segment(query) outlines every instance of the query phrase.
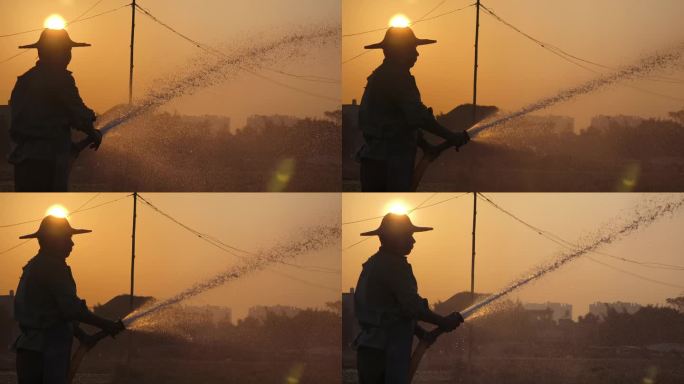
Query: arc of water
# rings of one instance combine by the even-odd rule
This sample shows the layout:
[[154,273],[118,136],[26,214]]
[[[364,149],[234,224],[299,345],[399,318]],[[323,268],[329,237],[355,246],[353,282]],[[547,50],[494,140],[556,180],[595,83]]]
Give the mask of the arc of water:
[[609,231],[590,243],[584,246],[563,254],[559,257],[551,262],[542,264],[534,269],[532,273],[509,284],[499,292],[490,296],[479,302],[472,305],[461,312],[464,319],[467,319],[482,309],[506,295],[552,271],[556,270],[567,263],[579,257],[600,247],[621,239],[640,229],[653,223],[665,216],[672,213],[681,208],[684,204],[684,197],[680,197],[675,199],[666,200],[659,202],[655,199],[644,201],[645,210],[641,211],[637,210],[636,214],[631,218],[619,225],[617,229]]
[[488,129],[502,124],[513,119],[523,116],[535,111],[541,110],[562,102],[567,101],[579,96],[596,91],[624,80],[635,79],[646,76],[657,70],[664,69],[672,65],[681,59],[684,48],[684,44],[681,44],[676,47],[664,53],[656,53],[645,58],[636,63],[625,67],[614,72],[603,75],[574,87],[562,90],[555,95],[545,98],[533,103],[493,121],[488,123],[477,124],[466,131],[473,138]]

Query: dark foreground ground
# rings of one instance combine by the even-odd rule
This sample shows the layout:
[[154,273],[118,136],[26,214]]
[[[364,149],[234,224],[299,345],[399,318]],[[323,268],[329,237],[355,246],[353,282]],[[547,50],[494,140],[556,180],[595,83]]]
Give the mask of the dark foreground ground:
[[[620,384],[624,383],[663,384],[684,383],[684,358],[664,359],[635,359],[567,358],[536,358],[532,357],[514,358],[488,358],[480,357],[473,359],[473,364],[469,367],[466,363],[457,362],[447,366],[443,362],[437,366],[433,364],[420,368],[413,383],[427,384],[456,383],[485,384],[505,383],[510,384],[544,383],[549,384],[569,384],[573,383],[594,384]],[[345,368],[343,372],[343,384],[358,383],[355,369]]]
[[[75,384],[140,384],[144,383],[167,384],[215,384],[238,383],[242,384],[271,383],[339,383],[341,375],[339,356],[311,356],[303,355],[295,358],[274,356],[256,361],[216,360],[210,361],[185,358],[135,358],[128,367],[123,360],[101,359],[91,355],[75,381]],[[13,355],[2,355],[0,362],[0,384],[16,384]]]

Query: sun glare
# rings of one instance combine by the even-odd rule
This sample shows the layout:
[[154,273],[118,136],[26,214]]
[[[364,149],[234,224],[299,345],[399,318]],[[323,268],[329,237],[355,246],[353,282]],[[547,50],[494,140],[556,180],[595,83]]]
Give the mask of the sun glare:
[[396,214],[403,215],[407,214],[409,209],[403,201],[393,201],[388,204],[386,208],[387,212]]
[[407,16],[406,16],[402,14],[396,14],[390,19],[389,24],[390,27],[402,28],[406,28],[410,25],[410,21]]
[[61,218],[65,218],[68,216],[68,212],[66,208],[64,206],[57,204],[56,204],[49,207],[46,212],[46,216],[53,216]]
[[58,30],[63,29],[65,28],[66,24],[66,22],[64,18],[57,14],[53,14],[51,15],[45,19],[44,23],[44,27],[48,29]]

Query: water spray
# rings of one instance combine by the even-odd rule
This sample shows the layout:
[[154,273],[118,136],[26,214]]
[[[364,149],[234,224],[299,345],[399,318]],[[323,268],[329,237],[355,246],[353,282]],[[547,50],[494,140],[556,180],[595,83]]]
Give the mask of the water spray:
[[[588,240],[584,241],[585,245],[580,245],[562,254],[551,261],[538,265],[526,274],[510,283],[498,292],[479,302],[473,304],[460,312],[464,320],[477,318],[482,315],[482,311],[501,298],[550,272],[555,271],[567,263],[574,260],[587,253],[593,251],[602,246],[610,244],[627,236],[657,221],[665,216],[672,214],[684,205],[684,197],[668,198],[655,197],[646,199],[636,206],[632,215],[624,219],[617,218],[602,227]],[[410,379],[414,376],[422,357],[430,346],[429,342],[421,340],[413,353],[410,369]],[[444,333],[439,327],[429,332],[433,340]]]
[[341,236],[341,228],[337,225],[311,227],[301,231],[306,235],[299,239],[290,242],[277,245],[267,250],[258,253],[253,257],[244,260],[238,264],[204,281],[197,283],[191,287],[165,300],[146,306],[131,313],[122,320],[125,326],[130,329],[138,329],[154,322],[148,318],[154,314],[171,306],[196,296],[202,293],[243,277],[248,274],[264,269],[272,264],[291,259],[303,254],[333,246],[338,243]]
[[646,57],[642,59],[637,63],[623,68],[615,72],[603,75],[599,77],[574,87],[560,91],[556,95],[545,98],[531,104],[491,122],[474,126],[466,131],[471,138],[477,137],[482,132],[533,112],[547,108],[561,102],[567,101],[579,96],[590,93],[625,80],[634,80],[648,75],[653,72],[671,67],[681,60],[684,49],[684,44],[680,44],[664,53],[657,53]]
[[[279,244],[266,250],[255,253],[255,256],[248,259],[243,259],[241,263],[224,271],[181,292],[170,298],[139,309],[131,313],[121,320],[127,329],[139,329],[154,322],[149,318],[155,314],[174,305],[198,295],[208,290],[216,288],[234,280],[241,278],[250,273],[265,269],[270,265],[294,258],[300,255],[338,245],[341,235],[341,229],[339,225],[320,225],[299,230],[304,236],[289,242]],[[92,344],[80,344],[72,358],[67,383],[72,383],[84,357],[95,345],[99,341],[110,336],[102,330],[91,336]]]
[[[312,45],[322,45],[335,40],[339,33],[339,27],[335,25],[314,25],[298,27],[298,32],[286,34],[281,37],[260,43],[250,40],[247,46],[231,54],[227,54],[220,51],[203,46],[198,46],[205,51],[206,55],[199,58],[194,64],[192,69],[182,76],[172,76],[155,82],[162,85],[159,89],[153,88],[134,104],[122,111],[112,112],[118,115],[105,122],[102,126],[98,128],[103,136],[112,130],[165,104],[177,97],[191,95],[201,89],[215,85],[220,82],[233,77],[240,71],[252,71],[272,65],[297,56],[299,51],[303,48],[311,49]],[[78,154],[93,142],[88,137],[74,145],[74,155]]]

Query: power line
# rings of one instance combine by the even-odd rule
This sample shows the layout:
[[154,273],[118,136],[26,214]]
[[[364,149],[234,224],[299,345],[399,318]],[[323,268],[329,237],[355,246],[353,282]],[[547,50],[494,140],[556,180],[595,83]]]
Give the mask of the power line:
[[[412,209],[408,211],[409,214],[416,210],[425,209],[457,199],[468,194],[469,193],[463,193],[459,195],[428,205],[423,205],[428,201],[434,197],[438,193],[433,193],[433,195],[428,198]],[[342,251],[346,251],[353,247],[366,241],[372,237],[366,237],[346,247],[342,248]],[[358,220],[350,222],[342,223],[343,225],[347,224],[351,224],[368,221],[375,220],[385,216],[376,217]]]
[[[97,193],[78,208],[70,213],[69,212],[69,217],[75,214],[87,211],[98,208],[103,206],[108,205],[126,198],[127,197],[131,196],[130,194],[116,199],[110,200],[88,208],[82,208],[86,205],[92,201],[96,197],[100,194]],[[18,226],[26,224],[39,222],[43,220],[43,217],[38,219],[28,220],[26,221],[9,224],[0,225],[0,228],[6,228]]]
[[[443,0],[438,6],[434,8],[419,19],[418,19],[408,25],[413,26],[422,22],[433,20],[453,13],[461,11],[470,7],[474,5],[474,3],[466,6],[448,11],[429,18],[425,18],[433,12],[440,6],[445,2]],[[388,27],[382,27],[355,33],[343,34],[342,37],[350,37],[362,35],[382,31],[386,31]]]
[[[474,3],[467,6],[449,11],[443,13],[429,18],[424,17],[428,15],[439,7],[432,8],[434,9],[427,13],[422,18],[410,24],[412,26],[419,23],[436,19],[453,13],[461,11],[467,8],[472,7]],[[387,29],[387,27],[380,28],[351,34],[342,35],[342,37],[346,37],[355,36],[376,32]],[[342,64],[345,64],[354,60],[370,52],[370,50],[364,50],[364,51],[348,59],[342,61]]]
[[69,22],[70,23],[72,23],[79,20],[83,17],[100,4],[100,3],[105,0],[97,0],[93,5],[83,12],[78,16]]
[[[91,10],[86,11],[80,16],[72,21],[66,24],[67,26],[84,21],[88,20],[111,13],[123,8],[127,7],[131,4],[128,4],[115,8],[84,18],[82,16]],[[45,28],[39,28],[5,35],[0,35],[0,38],[13,36],[40,31],[41,31]],[[5,63],[15,58],[32,51],[33,50],[22,50],[22,52],[15,54],[7,58],[0,60],[0,64]]]
[[682,289],[684,289],[684,286],[665,282],[658,280],[650,278],[622,269],[600,261],[593,258],[589,256],[585,256],[590,260],[594,262],[609,268],[620,272],[643,280],[662,285]]
[[[487,14],[494,18],[498,21],[532,41],[546,50],[579,67],[594,73],[600,74],[601,73],[576,61],[578,61],[605,69],[613,70],[617,70],[617,68],[598,63],[593,61],[581,58],[566,51],[556,46],[538,39],[524,32],[519,28],[502,18],[484,5],[481,6]],[[657,76],[648,76],[643,79],[678,84],[684,84],[683,80]],[[629,84],[624,85],[642,92],[675,100],[684,100],[673,96],[659,93],[637,87]]]
[[[481,193],[477,194],[495,208],[527,227],[531,229],[543,237],[567,249],[574,250],[578,249],[576,245],[549,231],[547,231],[532,225],[506,210]],[[609,254],[604,252],[596,251],[590,251],[593,253],[613,258],[622,261],[631,263],[650,268],[672,270],[684,270],[684,266],[680,266],[654,262],[643,262]]]
[[[258,256],[258,254],[254,252],[238,248],[228,244],[215,237],[196,230],[183,223],[177,219],[156,206],[139,194],[138,197],[143,203],[147,205],[158,213],[190,232],[204,241],[223,251],[228,253],[241,260],[245,260],[245,256],[237,254],[235,251],[254,256]],[[318,266],[304,265],[282,261],[281,264],[304,270],[317,272],[330,273],[334,273],[338,274],[340,271],[335,269]]]
[[[131,195],[127,195],[122,198],[111,200],[86,209],[82,209],[96,197],[100,194],[98,193],[90,198],[78,208],[69,215],[70,216],[76,213],[82,212],[101,207],[102,206],[107,205],[120,200],[126,197],[128,197]],[[20,247],[25,244],[31,241],[31,239],[27,239],[13,246],[2,251],[0,251],[0,256]],[[8,225],[0,226],[2,228],[14,226],[29,223],[35,222],[42,221],[42,218],[37,220],[25,221],[25,222]]]
[[[84,21],[89,20],[101,16],[111,13],[123,8],[130,6],[130,4],[126,4],[91,16],[85,18],[81,18],[81,16],[66,24],[68,26]],[[46,28],[40,27],[42,28],[37,28],[8,34],[0,35],[0,38],[10,37],[44,30]]]
[[[193,39],[175,29],[166,23],[163,22],[146,9],[136,4],[136,7],[142,11],[146,16],[180,37],[194,45],[196,47],[215,56],[225,59],[229,57],[221,51]],[[239,65],[238,68],[244,71],[262,79],[285,88],[314,97],[328,100],[336,102],[340,102],[339,98],[334,98],[309,91],[286,84],[249,70]],[[304,75],[295,75],[282,71],[278,73],[301,80],[304,79],[307,81],[326,83],[330,84],[329,79],[316,79],[318,76]]]
[[[414,211],[428,208],[448,202],[459,198],[469,193],[463,193],[456,196],[439,201],[428,205],[423,205],[428,201],[432,199],[437,193],[434,193],[433,195],[420,204],[414,208],[408,211],[409,214]],[[347,222],[343,222],[342,225],[354,224],[364,222],[380,219],[384,217],[384,215],[372,217]]]

